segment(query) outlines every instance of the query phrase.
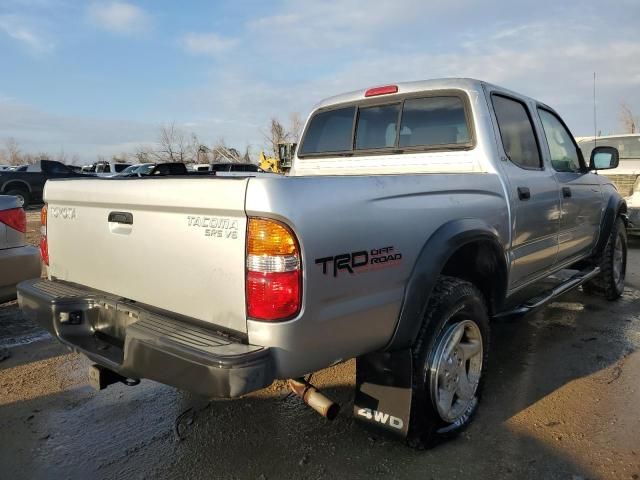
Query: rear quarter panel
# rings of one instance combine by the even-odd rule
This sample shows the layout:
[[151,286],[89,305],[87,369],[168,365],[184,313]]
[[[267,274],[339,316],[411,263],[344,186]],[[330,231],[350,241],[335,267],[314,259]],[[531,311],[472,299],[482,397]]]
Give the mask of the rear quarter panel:
[[[509,239],[509,214],[500,179],[495,173],[446,174],[257,178],[251,179],[247,190],[246,209],[249,216],[274,218],[288,224],[296,234],[300,243],[303,260],[303,307],[297,319],[275,324],[248,320],[248,334],[250,343],[272,347],[280,377],[297,376],[384,347],[393,335],[402,303],[405,287],[416,260],[425,243],[438,228],[448,221],[465,218],[479,218],[495,228],[505,246]],[[354,257],[353,252],[367,252],[368,266],[334,269],[335,257],[348,259],[341,262],[359,264],[364,262],[366,256],[361,253]],[[385,263],[371,264],[371,258],[392,255],[394,259]]]

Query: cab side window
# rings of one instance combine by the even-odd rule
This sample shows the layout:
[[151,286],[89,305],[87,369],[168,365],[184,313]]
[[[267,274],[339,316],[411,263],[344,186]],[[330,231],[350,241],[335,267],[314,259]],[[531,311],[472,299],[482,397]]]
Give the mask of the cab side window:
[[571,135],[556,115],[544,109],[538,109],[539,114],[543,127],[550,153],[551,161],[553,169],[559,172],[576,172],[581,170],[581,165],[577,150]]
[[512,162],[520,167],[527,169],[542,169],[541,157],[531,120],[526,107],[522,102],[499,95],[492,95],[492,101],[505,153]]

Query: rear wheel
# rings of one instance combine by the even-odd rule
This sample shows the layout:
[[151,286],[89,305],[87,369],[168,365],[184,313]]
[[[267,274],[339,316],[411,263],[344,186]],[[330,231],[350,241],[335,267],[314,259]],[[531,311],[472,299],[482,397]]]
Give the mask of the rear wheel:
[[29,193],[23,190],[15,189],[11,190],[9,190],[6,194],[6,195],[13,196],[17,197],[22,207],[25,208],[28,206],[29,202]]
[[627,251],[627,238],[625,225],[622,219],[618,218],[613,227],[605,249],[597,260],[597,263],[600,267],[601,271],[595,278],[583,285],[583,289],[586,293],[599,295],[603,296],[609,300],[615,300],[623,294],[626,271]]
[[487,309],[483,295],[473,284],[453,277],[441,276],[431,296],[422,328],[413,350],[414,380],[408,443],[415,448],[429,448],[463,431],[473,418],[478,406],[488,358],[489,340],[489,323]]

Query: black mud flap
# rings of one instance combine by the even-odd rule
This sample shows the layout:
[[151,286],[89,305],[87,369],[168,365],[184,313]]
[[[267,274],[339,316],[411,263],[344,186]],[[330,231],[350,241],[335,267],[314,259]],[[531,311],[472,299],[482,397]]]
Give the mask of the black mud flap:
[[359,357],[356,361],[356,392],[354,404],[354,415],[358,420],[382,430],[403,438],[407,436],[409,424],[412,393],[412,357],[410,349],[397,351],[374,353]]

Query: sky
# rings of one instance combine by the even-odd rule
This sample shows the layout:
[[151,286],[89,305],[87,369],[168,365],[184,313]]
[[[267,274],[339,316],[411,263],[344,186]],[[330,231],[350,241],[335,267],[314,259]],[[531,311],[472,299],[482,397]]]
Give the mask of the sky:
[[224,0],[178,2],[170,0],[126,1],[0,0],[0,143],[9,136],[16,139],[24,152],[63,152],[84,162],[129,151],[157,141],[159,125],[173,123],[184,130],[195,132],[206,145],[224,137],[227,144],[243,150],[248,144],[255,153],[266,144],[264,136],[270,116],[286,122],[293,111],[306,117],[315,103],[327,96],[386,83],[444,77],[473,77],[495,83],[538,99],[557,109],[576,136],[593,134],[593,72],[596,71],[597,121],[603,135],[620,130],[619,111],[621,102],[627,103],[638,116],[640,110],[640,0],[589,1],[447,0],[367,0],[282,0],[278,1]]

